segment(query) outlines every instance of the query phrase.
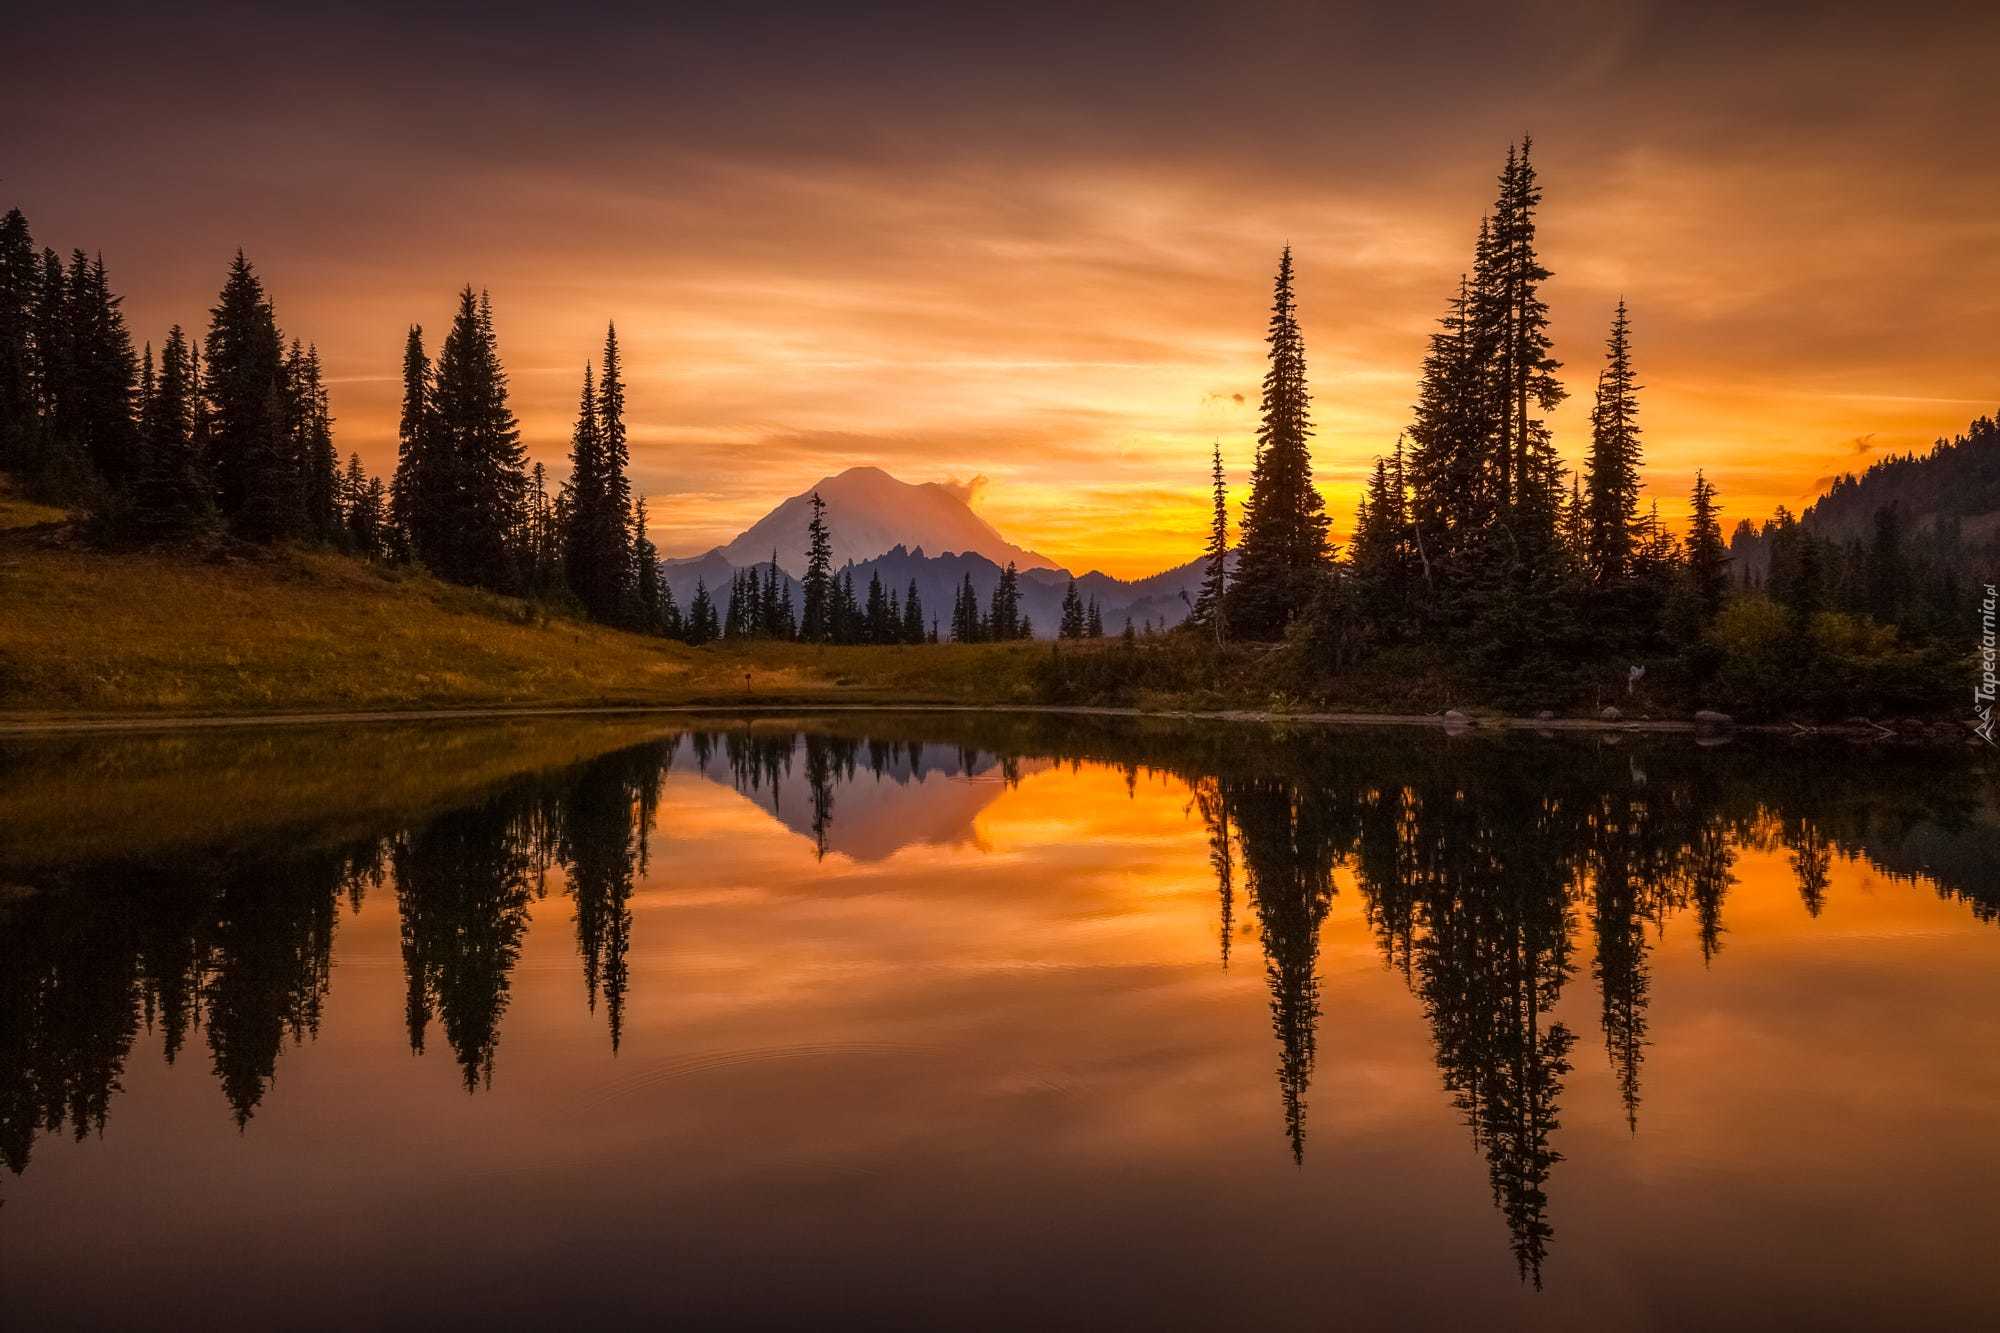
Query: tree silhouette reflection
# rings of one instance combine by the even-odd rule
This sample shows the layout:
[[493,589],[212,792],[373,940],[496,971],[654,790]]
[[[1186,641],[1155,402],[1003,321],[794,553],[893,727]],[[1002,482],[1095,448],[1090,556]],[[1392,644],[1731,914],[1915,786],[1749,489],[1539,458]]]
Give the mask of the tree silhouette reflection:
[[1977,783],[1925,756],[1886,756],[1863,778],[1799,754],[1451,742],[1423,734],[1369,740],[1027,719],[954,722],[942,747],[935,718],[891,724],[703,727],[494,784],[395,826],[27,868],[0,867],[0,883],[27,887],[0,900],[0,1156],[19,1175],[40,1135],[103,1133],[140,1032],[157,1032],[168,1063],[205,1037],[212,1073],[235,1125],[247,1130],[293,1046],[313,1040],[328,1000],[339,920],[380,892],[393,892],[405,977],[407,1040],[421,1054],[438,1030],[468,1092],[492,1087],[528,922],[556,871],[569,898],[585,1006],[603,1015],[612,1052],[625,1041],[636,891],[649,874],[664,782],[676,756],[790,819],[823,859],[842,820],[865,819],[872,785],[991,773],[1018,786],[1028,759],[1107,765],[1135,795],[1141,775],[1183,782],[1206,839],[1223,968],[1240,927],[1262,949],[1283,1134],[1292,1160],[1305,1162],[1312,1085],[1331,1077],[1321,1063],[1321,937],[1340,884],[1348,884],[1380,955],[1421,1008],[1442,1092],[1480,1155],[1522,1279],[1539,1285],[1555,1236],[1549,1204],[1577,1035],[1556,1015],[1585,948],[1606,1061],[1631,1133],[1640,1132],[1655,944],[1670,922],[1685,916],[1705,962],[1721,954],[1737,859],[1748,848],[1786,857],[1808,913],[1825,911],[1836,857],[1862,857],[1893,878],[1925,884],[1986,922],[2000,917],[2000,845]]

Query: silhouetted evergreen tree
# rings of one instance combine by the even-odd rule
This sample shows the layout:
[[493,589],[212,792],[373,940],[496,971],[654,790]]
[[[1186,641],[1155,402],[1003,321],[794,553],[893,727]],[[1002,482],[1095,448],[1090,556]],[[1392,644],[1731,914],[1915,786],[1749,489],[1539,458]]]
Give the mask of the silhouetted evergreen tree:
[[901,641],[910,644],[919,644],[925,641],[925,617],[916,579],[911,577],[902,608]]
[[803,580],[799,638],[808,642],[827,642],[833,637],[833,600],[831,539],[825,518],[825,505],[816,490],[811,501],[812,516],[809,522],[807,562]]
[[215,520],[212,494],[198,455],[195,437],[195,402],[198,388],[189,345],[179,324],[171,328],[163,348],[159,373],[143,406],[140,426],[141,448],[140,466],[133,482],[127,514],[132,531],[148,541],[179,538],[206,527]]
[[1216,619],[1226,620],[1223,611],[1228,585],[1227,569],[1229,528],[1226,494],[1226,481],[1218,440],[1212,446],[1212,512],[1208,539],[1203,558],[1205,567],[1202,585],[1192,608],[1191,621],[1199,626],[1211,629],[1219,640],[1226,634],[1226,623],[1218,626]]
[[450,556],[455,470],[437,416],[433,368],[424,346],[421,326],[411,325],[406,337],[403,365],[403,393],[400,418],[398,463],[391,486],[391,500],[398,528],[405,534],[412,554],[431,568],[442,572]]
[[520,586],[512,547],[526,490],[525,454],[508,400],[507,378],[499,357],[489,298],[467,286],[460,293],[459,308],[437,358],[433,388],[440,447],[452,461],[451,521],[439,572],[453,581],[505,591]]
[[886,644],[895,642],[896,627],[891,615],[889,601],[878,570],[872,571],[864,610],[864,641],[876,644]]
[[1640,428],[1636,422],[1638,388],[1630,362],[1629,323],[1626,306],[1621,298],[1612,323],[1605,366],[1599,378],[1596,401],[1591,415],[1592,437],[1587,466],[1589,572],[1599,585],[1616,583],[1630,572],[1636,538],[1641,479]]
[[1722,538],[1715,491],[1698,469],[1691,500],[1691,519],[1686,545],[1689,577],[1705,618],[1712,618],[1720,609],[1729,581],[1728,568],[1730,558]]
[[695,596],[691,601],[684,621],[683,640],[693,646],[700,646],[720,638],[721,628],[717,613],[704,581],[698,579]]
[[36,368],[34,321],[40,274],[28,221],[17,207],[0,219],[0,470],[24,474],[37,454],[40,418],[36,400]]
[[1069,583],[1062,604],[1057,637],[1064,639],[1083,639],[1087,631],[1086,613],[1076,581],[1072,578]]
[[988,637],[998,642],[1024,637],[1020,604],[1018,572],[1015,563],[1010,559],[995,587],[986,623]]
[[270,301],[246,256],[239,249],[214,308],[205,341],[203,391],[207,413],[207,452],[222,514],[234,532],[251,540],[268,541],[298,535],[303,525],[303,496],[296,455],[287,431],[292,396],[285,377],[284,348]]
[[954,605],[951,629],[952,642],[964,643],[979,642],[983,637],[981,616],[976,595],[969,571],[964,576]]
[[1225,602],[1229,625],[1237,634],[1250,638],[1275,639],[1316,594],[1329,560],[1325,506],[1313,482],[1310,452],[1311,421],[1303,339],[1297,322],[1291,250],[1284,248],[1276,280],[1268,338],[1270,365],[1264,380],[1258,452],[1244,509],[1236,579]]
[[647,534],[648,520],[645,498],[641,496],[634,500],[631,522],[631,544],[633,568],[629,580],[633,593],[633,605],[627,620],[631,627],[644,634],[660,634],[664,632],[665,603],[657,549]]
[[330,407],[316,346],[309,346],[302,352],[295,340],[288,363],[286,378],[292,395],[291,416],[293,444],[300,480],[306,533],[323,541],[337,541],[341,531],[339,507],[339,460],[333,443]]

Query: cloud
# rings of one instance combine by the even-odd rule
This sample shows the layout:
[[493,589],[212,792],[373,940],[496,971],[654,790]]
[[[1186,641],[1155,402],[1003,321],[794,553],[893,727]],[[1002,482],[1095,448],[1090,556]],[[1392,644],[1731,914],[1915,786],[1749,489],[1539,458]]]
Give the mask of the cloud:
[[962,480],[958,479],[947,479],[937,483],[940,487],[969,507],[974,505],[979,497],[990,485],[990,480],[985,474],[981,473]]

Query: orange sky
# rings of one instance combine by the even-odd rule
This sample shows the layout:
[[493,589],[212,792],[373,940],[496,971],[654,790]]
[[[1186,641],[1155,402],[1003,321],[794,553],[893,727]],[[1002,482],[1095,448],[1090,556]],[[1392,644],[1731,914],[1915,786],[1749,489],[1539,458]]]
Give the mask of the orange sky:
[[1632,304],[1649,480],[1676,521],[1697,465],[1721,488],[1727,521],[1804,503],[1833,475],[1954,431],[2000,402],[2000,177],[1992,169],[1994,17],[1886,18],[1817,5],[1788,13],[1537,3],[1469,18],[1447,6],[1148,9],[1154,20],[956,16],[925,9],[838,18],[810,9],[697,20],[523,18],[471,28],[357,10],[323,22],[145,11],[87,30],[31,19],[26,75],[0,91],[6,123],[29,127],[0,166],[0,206],[22,206],[43,244],[102,249],[137,339],[201,322],[236,244],[263,270],[286,331],[317,342],[330,371],[338,442],[381,470],[392,461],[401,335],[413,320],[440,334],[460,282],[490,287],[526,441],[536,459],[561,462],[581,368],[615,318],[627,349],[635,474],[667,555],[705,550],[827,473],[873,462],[910,481],[986,478],[976,505],[1010,538],[1078,568],[1143,575],[1198,551],[1208,445],[1217,437],[1239,482],[1250,459],[1270,275],[1281,244],[1294,245],[1317,420],[1317,473],[1343,533],[1362,473],[1407,421],[1424,340],[1462,266],[1510,137],[1532,130],[1546,190],[1542,238],[1557,349],[1574,397],[1555,417],[1559,447],[1576,458],[1605,325],[1620,294]]

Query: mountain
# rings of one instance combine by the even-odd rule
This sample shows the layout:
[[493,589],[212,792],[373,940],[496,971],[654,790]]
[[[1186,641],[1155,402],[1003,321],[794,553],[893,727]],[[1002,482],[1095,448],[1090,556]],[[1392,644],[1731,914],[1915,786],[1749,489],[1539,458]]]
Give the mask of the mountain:
[[[2000,545],[2000,421],[1982,416],[1954,440],[1938,440],[1928,452],[1897,455],[1878,460],[1857,477],[1852,473],[1831,479],[1828,490],[1798,516],[1804,527],[1822,539],[1838,543],[1869,540],[1874,530],[1878,510],[1897,509],[1908,538],[1926,547],[1947,564],[1971,568],[1988,563]],[[1746,520],[1738,525],[1731,544],[1736,571],[1760,577],[1769,570],[1769,538],[1760,528]]]
[[[857,595],[864,600],[869,582],[876,575],[901,598],[914,578],[927,619],[938,622],[941,634],[948,637],[950,610],[957,590],[969,574],[982,606],[988,605],[1003,568],[983,555],[953,553],[934,556],[898,544],[878,557],[852,565]],[[1083,600],[1097,599],[1107,633],[1118,634],[1129,617],[1136,625],[1174,626],[1186,618],[1190,606],[1180,596],[1184,590],[1190,600],[1197,595],[1204,574],[1200,560],[1137,581],[1125,581],[1094,571],[1077,578]],[[718,615],[727,610],[727,588],[736,568],[717,549],[697,558],[665,562],[664,574],[679,606],[687,607],[700,580],[718,603]],[[1060,569],[1021,570],[1019,583],[1022,611],[1031,619],[1037,637],[1053,638],[1059,622],[1061,606],[1071,575]],[[798,581],[787,573],[786,583],[796,614],[803,599]],[[762,560],[749,562],[769,569],[768,550]]]
[[826,505],[836,567],[877,557],[898,545],[942,553],[977,554],[1003,567],[1010,559],[1021,568],[1052,567],[1053,562],[1035,552],[1014,545],[975,513],[953,489],[937,483],[913,484],[900,481],[877,467],[856,467],[826,478],[782,503],[717,552],[734,567],[768,563],[775,549],[780,567],[796,577],[804,572],[812,493],[817,492]]

